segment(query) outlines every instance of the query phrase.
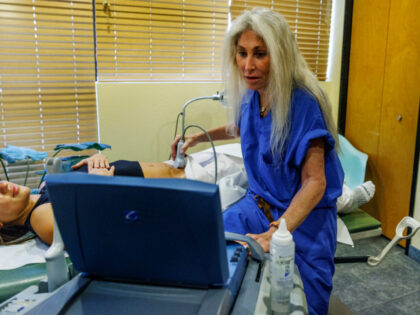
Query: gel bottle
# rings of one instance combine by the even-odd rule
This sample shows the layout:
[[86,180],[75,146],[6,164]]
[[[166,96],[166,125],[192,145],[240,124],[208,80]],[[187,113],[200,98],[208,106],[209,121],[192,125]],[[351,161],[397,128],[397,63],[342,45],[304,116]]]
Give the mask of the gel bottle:
[[286,223],[285,219],[281,219],[279,229],[273,234],[270,245],[270,259],[271,295],[271,308],[274,314],[288,314],[290,297],[291,292],[293,288],[294,263],[295,257],[295,246],[292,235],[287,229]]

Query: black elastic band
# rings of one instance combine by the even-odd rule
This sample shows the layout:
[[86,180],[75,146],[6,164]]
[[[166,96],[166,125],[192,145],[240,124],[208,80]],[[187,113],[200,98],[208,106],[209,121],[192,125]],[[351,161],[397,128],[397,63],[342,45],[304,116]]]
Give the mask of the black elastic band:
[[334,257],[334,263],[350,263],[363,262],[367,262],[368,260],[368,256],[350,256],[346,257]]

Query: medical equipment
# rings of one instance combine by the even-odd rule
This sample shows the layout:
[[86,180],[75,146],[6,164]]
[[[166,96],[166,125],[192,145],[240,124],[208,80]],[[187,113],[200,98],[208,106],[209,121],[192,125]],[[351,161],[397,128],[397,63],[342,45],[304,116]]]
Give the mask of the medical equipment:
[[51,157],[46,160],[45,167],[47,173],[49,174],[53,174],[60,173],[62,170],[62,162],[60,158],[56,157]]
[[[124,313],[135,313],[140,308],[148,314],[161,314],[168,311],[185,314],[198,314],[197,309],[214,314],[227,314],[234,302],[249,264],[262,265],[260,261],[249,261],[245,249],[237,243],[226,243],[226,239],[236,239],[234,234],[224,235],[219,193],[217,185],[188,180],[172,179],[156,179],[96,176],[78,173],[50,175],[46,180],[56,219],[74,267],[82,273],[52,292],[42,292],[33,286],[0,306],[0,311],[22,308],[19,313],[65,312],[112,313],[124,307]],[[264,260],[264,254],[261,248],[255,241],[239,235],[249,243],[253,257]]]
[[[0,306],[0,313],[16,312],[23,307],[19,314],[25,313],[31,305],[37,305],[43,301],[53,296],[57,302],[62,301],[63,294],[66,289],[70,296],[71,288],[74,289],[77,284],[85,283],[83,278],[79,276],[75,277],[74,269],[69,259],[66,259],[69,266],[70,282],[51,292],[48,291],[48,282],[43,279],[45,275],[45,264],[35,263],[11,270],[0,270]],[[261,266],[267,263],[262,264],[248,256],[247,258],[246,271],[243,277],[231,314],[234,315],[244,315],[261,314],[260,309],[267,307],[264,302],[269,298],[270,284],[268,277],[262,277],[263,272],[266,268]],[[188,292],[197,298],[194,299],[197,307],[204,311],[208,306],[205,302],[204,296],[216,295],[220,295],[222,291],[227,291],[213,288],[210,290],[202,289],[180,288],[174,288],[166,286],[148,285],[142,289],[147,290],[157,304],[161,305],[165,302],[157,299],[165,295],[168,290],[172,294],[176,294],[179,299],[183,301],[182,294]],[[301,310],[303,314],[307,314],[306,300],[298,270],[295,265],[295,288],[291,299],[292,309]],[[253,257],[261,259],[265,255],[260,249],[259,245],[252,241],[247,236],[225,232],[225,237],[226,241],[232,240],[249,241],[248,245]],[[241,157],[240,147],[236,144],[230,144],[217,147],[218,154],[226,154]],[[68,200],[71,204],[75,198],[83,205],[83,201],[87,202],[91,208],[95,206],[101,208],[101,203],[96,203],[92,198],[84,198],[76,193],[71,195]],[[142,286],[138,284],[125,283],[121,285],[119,293],[124,292],[128,295],[136,294],[140,300],[142,296],[138,290],[134,293],[130,290],[137,290],[133,287]],[[227,253],[228,260],[237,258],[236,248],[231,248],[229,242],[228,245],[231,251]],[[211,150],[209,149],[203,152],[201,157],[206,160],[211,154]],[[92,288],[103,284],[96,281],[88,286],[86,292]],[[109,256],[104,256],[97,259],[101,260],[100,264],[105,264]],[[124,242],[124,237],[121,235],[115,235],[116,241]],[[124,297],[124,293],[114,296],[108,296],[109,299],[114,300],[120,296]],[[186,202],[190,202],[190,194],[186,194],[185,198]],[[110,221],[105,219],[101,210],[101,220]],[[160,223],[158,228],[162,229],[165,225]],[[59,273],[58,278],[68,275]],[[125,195],[120,195],[119,198],[125,200]],[[6,293],[5,298],[1,299],[2,293]],[[228,299],[230,294],[226,294],[224,298]],[[193,302],[190,298],[186,298],[189,302]],[[190,158],[198,153],[187,156]],[[113,286],[114,292],[118,286]],[[79,187],[79,191],[83,191],[83,188]],[[171,227],[176,228],[176,223]],[[219,190],[223,188],[219,184]],[[200,302],[200,296],[204,298]],[[203,290],[208,293],[204,295]],[[162,200],[167,199],[166,195]],[[147,179],[152,181],[157,179]],[[267,309],[267,314],[271,311]],[[23,246],[26,244],[22,244],[18,246]],[[57,295],[59,291],[61,296]],[[177,205],[172,208],[176,209]],[[198,290],[203,293],[196,292]],[[91,176],[95,178],[98,176]]]
[[[394,237],[387,245],[378,256],[369,256],[367,261],[370,266],[375,266],[379,264],[384,258],[393,246],[403,239],[410,239],[420,228],[420,222],[419,222],[411,217],[405,216],[399,223],[396,228],[396,234]],[[408,234],[404,236],[403,233],[406,228],[411,229],[411,231],[407,231]]]
[[65,283],[69,280],[69,274],[64,254],[64,244],[62,240],[61,234],[56,221],[54,218],[54,224],[53,243],[45,254],[48,283],[48,293],[53,291]]
[[[344,263],[367,262],[371,266],[377,266],[385,257],[391,249],[394,246],[400,241],[404,239],[409,239],[416,234],[416,233],[420,228],[420,223],[411,217],[405,216],[399,223],[396,228],[396,233],[392,240],[386,245],[379,255],[375,256],[360,256],[338,257],[334,258],[335,263]],[[403,235],[405,229],[411,229],[407,231],[407,235]]]
[[[58,159],[57,156],[61,151],[65,150],[69,150],[78,152],[86,150],[93,149],[100,151],[107,149],[111,149],[111,146],[103,143],[88,141],[90,142],[75,143],[59,144],[55,146],[54,151],[55,151],[51,158],[48,158],[45,165],[45,169],[40,179],[39,186],[40,186],[44,179],[47,173],[52,174],[62,172],[67,172],[71,170],[71,166],[84,159],[89,157],[88,155],[68,156],[64,158]],[[60,162],[60,164],[57,163]]]
[[[182,129],[181,138],[177,145],[177,150],[174,165],[175,168],[184,168],[186,164],[185,155],[181,153],[181,148],[184,144],[184,139],[185,133],[188,128],[192,126],[197,127],[204,131],[208,137],[211,144],[214,150],[214,145],[211,139],[205,130],[200,127],[196,125],[192,125],[185,128],[185,113],[186,107],[190,104],[195,101],[207,99],[216,100],[220,101],[224,105],[224,94],[223,90],[221,94],[218,93],[211,96],[207,96],[199,97],[192,99],[186,102],[183,106],[182,111],[180,114],[182,117]],[[216,163],[216,178],[217,176],[217,161]],[[216,161],[216,154],[215,159]],[[215,155],[215,150],[214,153]]]

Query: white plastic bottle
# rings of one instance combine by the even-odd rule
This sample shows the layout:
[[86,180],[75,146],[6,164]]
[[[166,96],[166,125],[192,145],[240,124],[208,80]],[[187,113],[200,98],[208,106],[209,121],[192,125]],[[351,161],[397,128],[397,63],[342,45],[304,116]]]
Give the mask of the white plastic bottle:
[[271,295],[271,309],[276,314],[288,314],[290,295],[293,288],[294,263],[295,257],[295,246],[292,235],[288,230],[284,219],[281,219],[279,229],[273,234],[270,246],[270,259]]

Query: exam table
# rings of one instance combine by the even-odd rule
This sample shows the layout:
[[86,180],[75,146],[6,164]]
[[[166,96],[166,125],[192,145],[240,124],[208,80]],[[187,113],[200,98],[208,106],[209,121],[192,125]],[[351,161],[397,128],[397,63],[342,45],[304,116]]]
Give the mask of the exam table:
[[45,263],[39,263],[37,264],[31,264],[20,267],[15,269],[9,270],[0,270],[0,302],[2,302],[16,294],[21,291],[32,285],[37,285],[40,281],[44,279],[46,274],[46,268]]

